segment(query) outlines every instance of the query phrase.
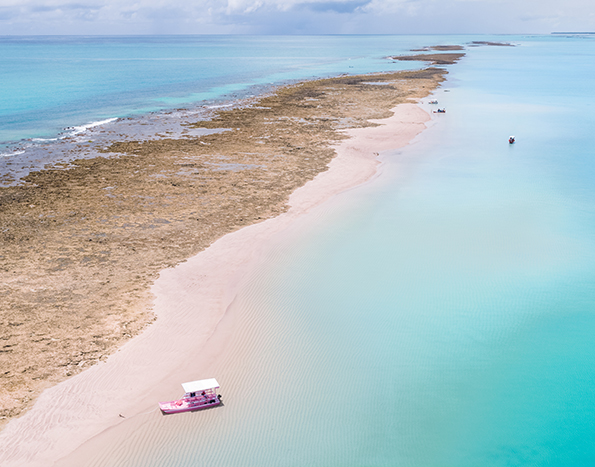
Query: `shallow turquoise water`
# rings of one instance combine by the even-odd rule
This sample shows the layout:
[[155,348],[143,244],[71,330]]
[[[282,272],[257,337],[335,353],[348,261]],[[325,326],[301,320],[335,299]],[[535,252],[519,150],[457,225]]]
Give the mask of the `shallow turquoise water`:
[[[373,182],[343,194],[318,210],[292,234],[271,244],[264,264],[249,277],[229,312],[237,318],[230,346],[250,350],[230,357],[237,363],[221,361],[217,369],[226,407],[176,418],[147,416],[147,422],[131,437],[98,456],[92,465],[129,466],[562,466],[595,464],[595,345],[595,190],[593,184],[595,133],[589,98],[595,64],[595,42],[586,38],[517,37],[520,47],[482,47],[469,49],[467,58],[451,70],[448,83],[435,96],[448,110],[408,148],[384,156],[384,173]],[[518,136],[515,146],[507,144],[509,134]],[[266,397],[248,397],[266,388]]]
[[[336,458],[314,457],[300,465],[495,465],[592,465],[595,405],[594,372],[595,288],[592,172],[595,140],[587,95],[595,62],[593,42],[545,41],[513,49],[485,48],[470,51],[470,57],[452,69],[450,92],[437,95],[449,112],[414,145],[394,158],[380,182],[345,196],[345,210],[327,227],[316,229],[275,273],[293,285],[279,295],[277,286],[271,290],[277,307],[298,314],[321,344],[318,350],[329,362],[320,386],[326,397],[338,400],[332,432],[343,433],[343,448],[335,447]],[[364,394],[369,385],[357,382],[369,382],[371,405],[354,411],[347,402]],[[511,148],[505,139],[515,133],[518,143]],[[311,368],[320,368],[316,357],[312,357]],[[299,354],[299,341],[292,349]]]

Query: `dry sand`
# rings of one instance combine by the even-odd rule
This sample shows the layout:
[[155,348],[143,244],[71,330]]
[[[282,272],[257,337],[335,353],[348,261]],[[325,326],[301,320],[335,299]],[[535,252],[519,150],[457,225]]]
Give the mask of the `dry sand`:
[[32,410],[10,423],[0,435],[0,461],[3,466],[49,466],[65,456],[59,465],[81,465],[84,459],[79,452],[69,455],[86,441],[115,425],[129,423],[133,426],[134,416],[155,408],[156,401],[179,394],[179,382],[194,378],[207,368],[211,358],[224,350],[225,332],[217,327],[237,292],[239,279],[258,262],[259,254],[272,236],[292,228],[293,221],[337,193],[364,182],[375,174],[378,166],[377,153],[404,146],[424,128],[430,116],[415,104],[400,104],[389,119],[375,121],[379,126],[346,130],[347,139],[335,145],[337,156],[329,163],[329,170],[320,174],[290,195],[288,211],[273,219],[246,227],[221,238],[204,251],[176,267],[162,271],[152,290],[156,298],[154,309],[159,319],[143,333],[126,344],[106,361],[44,392]]

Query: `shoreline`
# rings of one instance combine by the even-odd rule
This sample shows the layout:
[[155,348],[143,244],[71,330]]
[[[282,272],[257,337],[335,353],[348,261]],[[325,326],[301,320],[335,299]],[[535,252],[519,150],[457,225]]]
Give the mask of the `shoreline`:
[[[378,126],[345,130],[350,137],[335,145],[337,156],[329,163],[329,169],[290,194],[288,212],[267,221],[251,225],[222,237],[205,250],[174,268],[163,270],[152,288],[155,298],[154,309],[159,319],[143,333],[123,346],[104,363],[93,366],[84,372],[45,391],[31,411],[11,422],[0,435],[3,465],[51,465],[60,459],[59,465],[80,465],[79,449],[84,450],[85,443],[114,426],[134,420],[134,416],[153,410],[156,402],[178,393],[180,382],[202,375],[209,368],[209,359],[224,347],[225,332],[216,332],[236,292],[244,272],[258,263],[258,258],[268,239],[291,227],[293,221],[339,193],[366,182],[376,174],[379,164],[377,154],[386,150],[403,147],[425,128],[430,116],[416,104],[399,104],[390,118],[370,121]],[[179,360],[180,355],[202,355],[189,364]],[[202,303],[198,320],[196,303]],[[181,361],[173,369],[170,361]],[[127,394],[126,401],[116,395]],[[135,368],[129,368],[132,360]],[[124,412],[126,418],[119,417]]]

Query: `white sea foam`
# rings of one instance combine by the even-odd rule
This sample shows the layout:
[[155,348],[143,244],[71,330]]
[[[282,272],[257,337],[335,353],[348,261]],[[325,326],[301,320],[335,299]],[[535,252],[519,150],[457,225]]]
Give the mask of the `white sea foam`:
[[223,104],[221,105],[215,105],[207,106],[207,108],[212,109],[222,108],[229,107],[233,106],[235,104]]
[[19,150],[17,151],[5,153],[0,153],[0,157],[8,157],[20,155],[25,153],[25,151],[23,150]]
[[31,141],[34,142],[38,143],[49,142],[58,141],[58,138],[32,138]]
[[70,127],[66,129],[70,131],[70,136],[77,135],[95,127],[104,125],[118,120],[117,116],[116,118],[111,118],[78,126]]

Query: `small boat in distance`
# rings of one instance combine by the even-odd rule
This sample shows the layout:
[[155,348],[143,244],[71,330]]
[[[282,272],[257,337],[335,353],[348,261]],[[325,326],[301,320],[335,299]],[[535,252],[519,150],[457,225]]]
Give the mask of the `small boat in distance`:
[[437,110],[433,111],[433,113],[446,113],[446,109],[444,108],[440,108]]
[[221,404],[221,395],[217,395],[216,390],[220,387],[215,378],[195,381],[182,384],[185,394],[181,399],[167,402],[159,402],[159,406],[162,412],[167,414],[198,410],[219,405]]
[[510,136],[509,139],[509,144],[514,144],[515,142],[515,136]]
[[438,101],[436,100],[432,100],[428,101],[428,104],[438,104]]

